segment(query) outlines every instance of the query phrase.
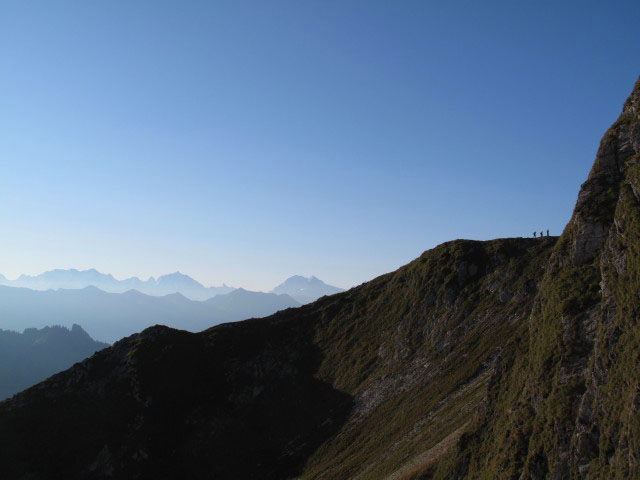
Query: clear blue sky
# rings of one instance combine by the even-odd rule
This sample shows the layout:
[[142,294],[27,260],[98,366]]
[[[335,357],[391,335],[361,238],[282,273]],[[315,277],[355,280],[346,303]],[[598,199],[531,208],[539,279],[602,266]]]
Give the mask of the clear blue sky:
[[4,1],[0,3],[0,272],[11,278],[55,268],[96,268],[119,277],[157,275],[179,270],[208,285],[223,283],[254,289],[268,289],[292,274],[312,274],[344,288],[392,270],[446,239],[530,236],[534,229],[559,233],[570,216],[580,184],[586,177],[602,134],[615,119],[640,70],[640,1],[486,2],[371,1],[187,1]]

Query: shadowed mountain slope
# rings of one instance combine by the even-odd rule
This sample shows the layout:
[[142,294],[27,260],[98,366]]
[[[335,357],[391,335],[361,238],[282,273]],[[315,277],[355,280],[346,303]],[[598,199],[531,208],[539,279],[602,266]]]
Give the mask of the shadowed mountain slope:
[[[455,241],[436,248],[405,267],[349,291],[263,319],[218,326],[197,335],[157,326],[121,341],[89,359],[0,405],[0,463],[13,466],[8,478],[20,478],[26,471],[38,477],[54,471],[65,477],[105,478],[111,473],[117,477],[140,478],[156,475],[166,479],[186,471],[189,478],[289,478],[304,470],[309,478],[331,471],[329,478],[348,478],[361,472],[367,478],[380,478],[402,467],[408,457],[438,444],[451,432],[464,427],[482,402],[497,353],[512,332],[526,318],[555,238],[498,240],[489,242]],[[45,456],[34,455],[36,451],[47,451]]]
[[58,326],[47,327],[40,329],[32,328],[26,329],[21,333],[5,330],[0,330],[0,400],[8,397],[54,374],[67,368],[109,345],[95,341],[78,325],[73,325],[71,329]]
[[80,364],[0,404],[0,460],[5,478],[51,478],[392,479],[508,479],[512,480],[611,479],[640,478],[640,296],[640,81],[625,105],[621,117],[604,136],[589,178],[582,186],[572,218],[560,238],[449,242],[429,251],[406,266],[353,289],[262,319],[218,326],[195,335],[157,326],[121,341]]

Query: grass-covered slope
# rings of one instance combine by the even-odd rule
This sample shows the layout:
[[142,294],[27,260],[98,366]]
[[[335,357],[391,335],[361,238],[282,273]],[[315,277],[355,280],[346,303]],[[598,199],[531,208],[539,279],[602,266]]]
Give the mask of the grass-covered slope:
[[197,335],[157,326],[121,341],[70,369],[0,405],[0,459],[4,478],[289,478],[299,475],[303,478],[399,478],[408,470],[428,464],[462,433],[484,403],[487,382],[504,346],[527,317],[555,238],[497,240],[488,242],[454,241],[427,252],[409,265],[349,291],[263,319],[218,326]]
[[394,273],[370,282],[364,289],[347,292],[352,299],[340,315],[328,319],[317,329],[316,337],[325,355],[317,375],[354,398],[354,407],[346,424],[307,461],[304,478],[399,478],[437,458],[443,447],[464,431],[484,402],[487,383],[501,350],[527,316],[554,239],[543,240],[515,239],[484,242],[457,241],[442,245]]
[[433,478],[539,479],[623,479],[640,478],[640,259],[640,79],[624,106],[621,116],[604,135],[591,173],[581,188],[573,216],[554,249],[526,328],[522,328],[507,354],[510,360],[496,370],[488,399],[487,413],[451,454],[448,460],[416,477]]

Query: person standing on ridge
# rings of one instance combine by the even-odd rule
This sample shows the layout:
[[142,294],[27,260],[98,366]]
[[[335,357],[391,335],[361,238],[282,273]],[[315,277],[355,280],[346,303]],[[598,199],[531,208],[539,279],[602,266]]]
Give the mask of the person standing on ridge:
[[546,234],[548,238],[549,235],[549,229],[547,229]]
[[537,231],[536,233],[534,230],[533,235],[533,237],[536,238]]
[[540,234],[541,239],[544,235],[542,230],[540,233]]

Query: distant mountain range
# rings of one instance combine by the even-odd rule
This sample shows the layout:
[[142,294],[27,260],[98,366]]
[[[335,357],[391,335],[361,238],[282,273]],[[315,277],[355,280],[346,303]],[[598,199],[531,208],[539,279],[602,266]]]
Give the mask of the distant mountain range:
[[184,330],[196,332],[220,323],[241,320],[252,317],[263,317],[287,308],[300,306],[299,302],[287,295],[270,293],[254,292],[238,289],[224,295],[218,295],[205,301],[193,301],[178,293],[161,296],[151,296],[132,289],[123,293],[110,293],[93,286],[80,289],[65,289],[41,291],[24,288],[0,286],[0,328],[20,331],[28,327],[42,328],[53,323],[70,327],[74,324],[81,324],[93,338],[111,343],[155,324],[161,324]]
[[94,269],[85,270],[67,269],[56,269],[34,276],[22,275],[14,280],[9,280],[0,274],[0,285],[15,287],[28,288],[34,290],[81,289],[92,286],[109,293],[123,293],[130,290],[136,290],[147,295],[162,296],[174,293],[179,293],[192,300],[206,300],[217,295],[230,293],[235,288],[224,285],[217,287],[206,287],[189,276],[178,272],[161,276],[156,279],[151,277],[147,280],[142,280],[136,277],[119,280],[115,278],[110,274],[104,274]]
[[[83,289],[87,287],[95,287],[105,292],[112,293],[123,293],[133,290],[152,296],[163,296],[178,293],[191,300],[204,301],[219,295],[225,295],[237,289],[226,285],[215,287],[206,287],[189,276],[178,272],[161,276],[156,279],[151,277],[147,280],[142,280],[137,277],[133,277],[122,280],[118,280],[110,274],[105,274],[93,269],[86,270],[66,269],[55,269],[35,276],[23,275],[14,280],[10,280],[0,274],[0,285],[42,291],[64,289]],[[273,289],[271,293],[289,295],[301,304],[309,303],[323,296],[341,292],[343,289],[326,284],[314,276],[308,277],[294,275]]]
[[23,333],[7,330],[0,330],[0,400],[8,397],[47,378],[52,375],[67,368],[104,348],[108,347],[108,344],[95,341],[78,325],[73,325],[70,329],[60,326],[47,327],[40,329],[31,328],[25,329]]
[[325,295],[330,295],[344,291],[343,289],[329,285],[314,276],[306,277],[296,275],[289,278],[284,282],[273,289],[271,292],[278,294],[287,294],[302,304],[310,303]]
[[219,311],[228,316],[229,321],[241,320],[251,318],[257,318],[269,315],[283,309],[300,306],[301,304],[289,295],[283,294],[268,293],[251,291],[240,288],[225,295],[219,295],[208,300],[202,303]]

